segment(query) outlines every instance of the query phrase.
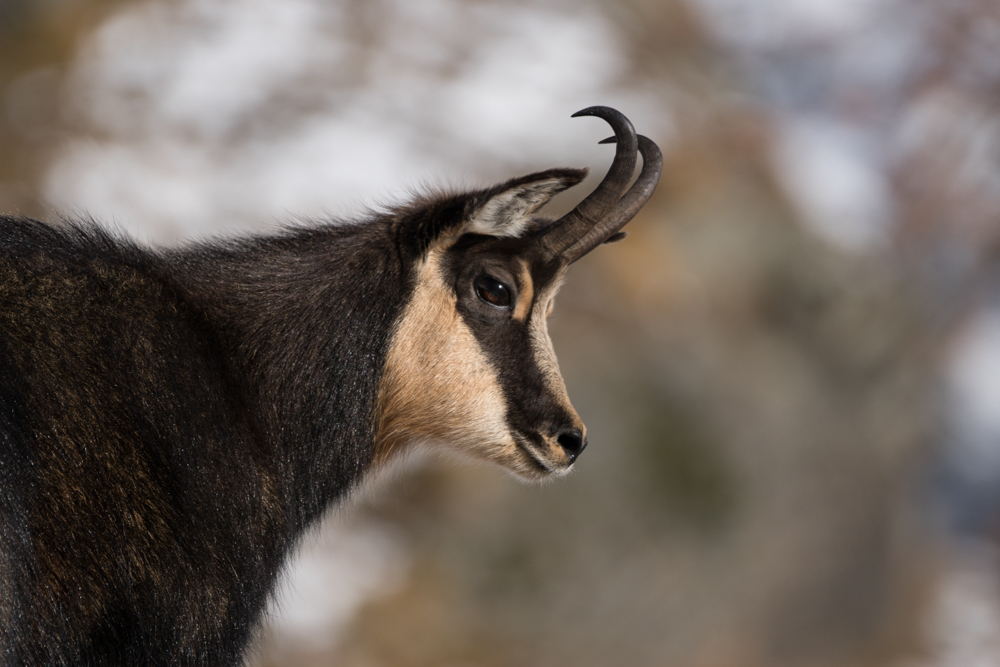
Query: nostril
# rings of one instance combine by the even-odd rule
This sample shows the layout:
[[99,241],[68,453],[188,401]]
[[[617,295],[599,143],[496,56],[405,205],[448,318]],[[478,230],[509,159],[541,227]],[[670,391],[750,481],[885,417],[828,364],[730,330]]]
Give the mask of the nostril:
[[586,446],[587,442],[580,430],[575,428],[571,428],[562,431],[557,438],[557,442],[565,451],[571,463],[576,459]]

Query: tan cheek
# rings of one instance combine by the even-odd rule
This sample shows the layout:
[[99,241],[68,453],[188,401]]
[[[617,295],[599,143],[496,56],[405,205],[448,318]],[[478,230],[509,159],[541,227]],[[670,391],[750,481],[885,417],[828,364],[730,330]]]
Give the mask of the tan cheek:
[[432,441],[495,460],[501,455],[498,450],[514,446],[505,421],[505,402],[494,372],[479,348],[474,337],[456,311],[454,297],[440,279],[433,256],[422,271],[412,300],[401,318],[388,353],[379,397],[376,448],[376,462],[384,462],[401,448],[414,441]]
[[[547,319],[536,318],[531,329],[536,362],[542,373],[549,390],[563,405],[572,414],[576,414],[570,402],[547,328]],[[546,316],[551,310],[551,298],[546,308]]]

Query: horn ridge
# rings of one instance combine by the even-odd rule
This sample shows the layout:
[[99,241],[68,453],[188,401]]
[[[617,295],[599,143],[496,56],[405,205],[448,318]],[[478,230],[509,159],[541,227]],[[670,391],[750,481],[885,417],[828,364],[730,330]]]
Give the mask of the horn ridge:
[[[592,227],[574,243],[563,250],[563,259],[567,264],[571,264],[595,248],[618,234],[620,229],[634,217],[651,196],[658,182],[662,170],[663,160],[661,151],[653,141],[642,135],[637,135],[638,150],[644,160],[640,174],[630,189],[598,223]],[[605,142],[611,142],[609,137]]]
[[615,109],[604,106],[593,106],[574,113],[571,117],[596,116],[608,122],[615,134],[616,152],[614,160],[605,177],[595,190],[572,210],[547,228],[543,234],[541,241],[552,256],[562,255],[569,247],[573,246],[600,222],[625,193],[632,176],[637,158],[638,142],[634,128],[628,118]]

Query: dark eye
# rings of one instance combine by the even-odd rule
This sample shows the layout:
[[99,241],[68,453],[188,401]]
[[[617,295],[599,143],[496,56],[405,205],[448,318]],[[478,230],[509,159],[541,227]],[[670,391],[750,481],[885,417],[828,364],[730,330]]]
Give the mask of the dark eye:
[[501,308],[509,308],[511,301],[511,292],[509,287],[503,283],[487,275],[482,275],[475,280],[474,285],[477,293],[480,298],[491,305]]

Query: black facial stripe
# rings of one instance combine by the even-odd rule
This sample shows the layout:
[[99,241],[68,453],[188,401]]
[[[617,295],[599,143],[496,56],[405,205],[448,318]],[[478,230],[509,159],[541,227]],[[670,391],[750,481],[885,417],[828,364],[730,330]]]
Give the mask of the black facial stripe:
[[[458,311],[477,341],[486,359],[495,370],[507,407],[506,421],[511,430],[533,440],[541,436],[553,436],[557,430],[578,421],[565,399],[550,388],[535,353],[535,341],[531,330],[535,317],[544,317],[543,313],[535,314],[535,305],[549,296],[552,283],[559,277],[563,265],[546,261],[531,238],[502,238],[468,234],[459,239],[446,253],[441,262],[442,277],[446,285],[452,285],[456,292]],[[511,310],[503,310],[486,305],[475,292],[474,280],[484,272],[511,284],[515,290]],[[526,317],[520,320],[513,318],[513,310],[523,308],[522,298],[532,298]],[[528,268],[532,282],[532,290],[526,290],[522,284],[525,264]]]
[[535,356],[532,337],[530,331],[531,319],[530,315],[526,322],[511,322],[509,331],[498,332],[482,331],[472,331],[484,350],[487,358],[497,371],[499,381],[508,405],[507,422],[513,430],[535,439],[538,433],[551,434],[561,426],[571,423],[572,417],[549,387]]

